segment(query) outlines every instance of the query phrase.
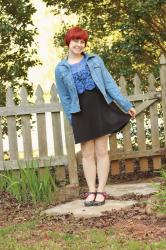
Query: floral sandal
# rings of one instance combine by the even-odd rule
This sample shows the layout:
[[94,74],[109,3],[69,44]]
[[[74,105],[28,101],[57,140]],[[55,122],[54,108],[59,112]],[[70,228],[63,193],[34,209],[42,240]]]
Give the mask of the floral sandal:
[[107,197],[107,193],[105,192],[96,192],[96,197],[98,193],[99,194],[103,196],[104,198],[104,200],[102,201],[94,201],[94,205],[97,206],[104,205],[105,203],[105,201]]
[[96,195],[96,192],[88,192],[85,194],[85,198],[87,198],[90,194],[94,194],[94,199],[93,200],[87,201],[85,199],[84,204],[86,207],[87,207],[95,205],[94,204],[95,199]]

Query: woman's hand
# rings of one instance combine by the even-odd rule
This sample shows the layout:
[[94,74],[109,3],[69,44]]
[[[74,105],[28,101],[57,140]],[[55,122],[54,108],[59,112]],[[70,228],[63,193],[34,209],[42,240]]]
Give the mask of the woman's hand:
[[134,118],[136,114],[136,110],[134,108],[130,108],[128,111],[128,115],[129,113],[131,117]]

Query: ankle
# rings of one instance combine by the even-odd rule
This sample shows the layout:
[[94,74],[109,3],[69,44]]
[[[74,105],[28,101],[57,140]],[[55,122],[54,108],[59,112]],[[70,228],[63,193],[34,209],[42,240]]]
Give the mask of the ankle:
[[92,188],[91,190],[90,188],[88,192],[96,192],[97,191],[96,188]]
[[102,192],[100,193],[106,192],[104,189],[97,189],[96,193],[97,192]]

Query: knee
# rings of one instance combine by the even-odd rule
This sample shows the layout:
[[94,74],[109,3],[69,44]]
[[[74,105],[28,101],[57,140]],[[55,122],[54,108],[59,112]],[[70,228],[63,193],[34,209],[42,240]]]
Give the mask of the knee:
[[95,149],[96,158],[104,158],[108,156],[108,135],[101,137],[95,140],[95,145],[94,149]]
[[94,142],[92,139],[91,141],[83,143],[81,145],[82,158],[85,159],[89,160],[94,159],[95,155],[94,148]]
[[91,151],[87,152],[82,152],[82,158],[86,160],[90,160],[94,159],[95,156],[94,151]]
[[96,157],[99,158],[107,157],[108,155],[108,150],[109,149],[105,148],[100,147],[102,148],[98,147],[100,148],[96,147],[95,150]]

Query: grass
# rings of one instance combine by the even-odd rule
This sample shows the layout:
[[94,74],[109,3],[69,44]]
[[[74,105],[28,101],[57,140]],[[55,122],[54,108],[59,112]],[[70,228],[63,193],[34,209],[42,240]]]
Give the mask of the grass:
[[38,230],[38,223],[37,219],[35,220],[7,227],[0,229],[0,250],[86,250],[96,250],[100,249],[109,250],[166,250],[166,241],[155,242],[147,243],[142,241],[130,240],[124,237],[118,237],[115,232],[113,228],[107,231],[100,229],[92,229],[88,228],[85,230],[80,230],[76,233],[52,231],[47,229],[41,230],[39,226]]

